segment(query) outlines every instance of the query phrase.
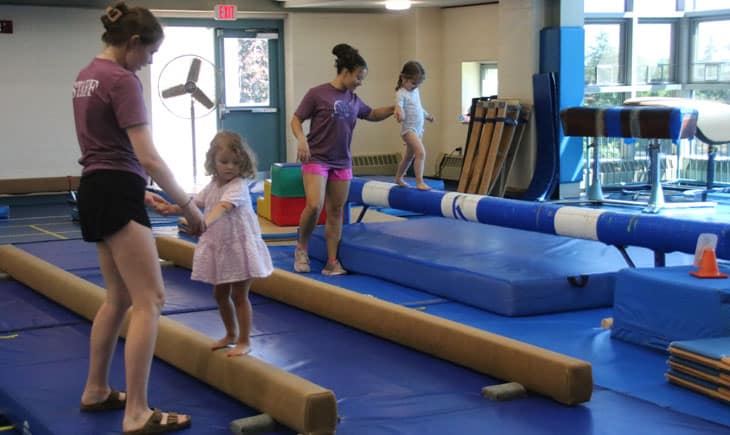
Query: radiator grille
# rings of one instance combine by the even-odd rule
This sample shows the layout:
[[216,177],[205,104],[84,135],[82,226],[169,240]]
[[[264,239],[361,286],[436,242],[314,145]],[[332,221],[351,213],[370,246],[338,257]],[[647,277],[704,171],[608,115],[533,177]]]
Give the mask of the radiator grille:
[[463,156],[450,156],[443,154],[439,164],[438,178],[445,180],[456,181],[459,180],[463,163]]
[[353,175],[395,175],[399,163],[401,159],[401,154],[393,153],[391,154],[355,155],[352,159],[353,165]]

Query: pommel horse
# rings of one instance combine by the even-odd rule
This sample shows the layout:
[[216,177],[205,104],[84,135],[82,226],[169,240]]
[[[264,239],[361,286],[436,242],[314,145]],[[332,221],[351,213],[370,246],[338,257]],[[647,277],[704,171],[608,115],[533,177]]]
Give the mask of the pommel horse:
[[708,159],[706,171],[706,189],[703,193],[703,200],[706,199],[707,192],[714,190],[715,162],[718,146],[730,143],[730,105],[717,101],[664,97],[639,97],[625,100],[623,105],[643,106],[682,107],[696,109],[698,113],[696,137],[708,146],[707,153]]
[[[595,140],[588,146],[593,148],[593,157],[591,165],[592,174],[586,200],[566,200],[559,203],[571,202],[636,206],[643,206],[643,213],[657,213],[664,208],[707,207],[714,207],[717,203],[704,201],[682,202],[665,202],[661,181],[659,160],[660,148],[660,139],[668,139],[677,145],[680,139],[692,139],[697,131],[698,110],[692,108],[636,105],[626,105],[613,107],[573,107],[564,109],[560,114],[565,136],[591,137]],[[599,151],[596,139],[600,137],[617,138],[639,138],[648,139],[650,196],[648,202],[609,199],[604,198],[599,175],[600,171]]]

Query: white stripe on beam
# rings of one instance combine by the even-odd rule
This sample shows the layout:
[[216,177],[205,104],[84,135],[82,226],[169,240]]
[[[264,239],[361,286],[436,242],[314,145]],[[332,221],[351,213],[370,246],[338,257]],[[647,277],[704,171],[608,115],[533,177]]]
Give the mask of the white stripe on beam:
[[557,209],[554,219],[554,223],[555,233],[559,235],[592,240],[598,240],[597,229],[597,222],[599,218],[606,211],[568,206],[564,206]]
[[441,210],[444,217],[475,222],[479,222],[477,216],[477,206],[479,201],[485,196],[453,192],[444,194],[441,200]]
[[389,199],[389,194],[391,189],[396,186],[395,184],[377,181],[368,181],[363,185],[362,192],[362,199],[363,203],[373,206],[387,207],[390,208]]

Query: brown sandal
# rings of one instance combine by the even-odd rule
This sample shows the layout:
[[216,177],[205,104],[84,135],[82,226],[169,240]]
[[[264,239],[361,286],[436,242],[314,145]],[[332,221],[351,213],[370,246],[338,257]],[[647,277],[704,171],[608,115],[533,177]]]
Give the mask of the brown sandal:
[[124,435],[138,435],[157,434],[171,432],[189,428],[191,425],[191,419],[190,415],[183,423],[178,422],[178,414],[174,412],[168,412],[167,420],[165,424],[161,424],[163,413],[158,409],[154,409],[153,413],[145,423],[143,427],[139,429],[123,432]]

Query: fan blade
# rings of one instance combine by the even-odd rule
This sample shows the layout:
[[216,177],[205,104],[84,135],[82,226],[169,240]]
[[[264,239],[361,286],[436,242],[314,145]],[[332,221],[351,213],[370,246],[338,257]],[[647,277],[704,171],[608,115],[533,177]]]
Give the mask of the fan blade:
[[192,93],[192,97],[199,101],[200,103],[208,109],[211,109],[214,105],[213,101],[212,101],[198,88],[196,88]]
[[163,98],[168,98],[176,96],[185,94],[186,93],[186,89],[185,85],[177,85],[164,90],[163,90],[161,94]]
[[187,82],[191,82],[196,83],[198,79],[201,65],[201,60],[198,58],[194,58],[191,63],[190,68],[188,73]]

